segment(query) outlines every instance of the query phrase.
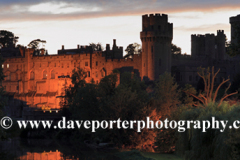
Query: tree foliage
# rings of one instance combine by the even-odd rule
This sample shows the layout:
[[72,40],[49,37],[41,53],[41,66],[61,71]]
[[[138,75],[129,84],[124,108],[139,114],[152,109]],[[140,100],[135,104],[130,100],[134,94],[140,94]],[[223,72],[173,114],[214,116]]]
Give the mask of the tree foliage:
[[11,47],[15,47],[15,45],[18,41],[19,37],[13,36],[15,35],[11,32],[6,30],[0,30],[0,48]]
[[126,56],[129,56],[135,54],[140,54],[142,51],[141,45],[137,43],[131,43],[133,44],[129,44],[125,50],[126,54],[127,52]]
[[[89,83],[85,83],[85,72],[80,68],[74,71],[73,70],[72,81],[73,85],[68,89],[66,93],[67,105],[71,114],[71,119],[94,120],[118,120],[119,118],[123,121],[124,120],[146,120],[147,115],[153,120],[158,120],[159,116],[156,111],[149,104],[149,100],[148,95],[146,91],[146,86],[132,75],[128,73],[124,73],[125,81],[117,86],[116,87],[117,77],[118,77],[116,72],[104,77],[99,84]],[[107,142],[111,142],[115,144],[121,148],[133,148],[149,150],[153,151],[153,147],[155,142],[156,132],[157,131],[153,130],[143,129],[141,133],[136,132],[136,124],[134,129],[117,129],[117,126],[115,126],[111,129],[103,130],[105,129],[98,129],[96,133],[92,134],[91,130],[78,130],[76,134],[77,135],[81,136],[81,138],[91,140],[89,141]]]
[[94,42],[88,44],[92,47],[93,51],[103,51],[104,48],[100,42],[96,43],[92,43]]
[[33,40],[28,44],[29,49],[30,48],[31,48],[35,50],[39,50],[41,46],[43,47],[46,42],[45,40],[37,39]]
[[164,74],[159,76],[159,80],[156,83],[155,89],[154,92],[154,102],[156,107],[161,113],[161,115],[166,115],[170,114],[171,110],[172,110],[178,106],[179,103],[180,105],[180,91],[176,82],[175,81],[174,77],[172,77],[170,73],[165,72]]
[[[202,128],[194,128],[194,123],[189,127],[192,127],[184,132],[178,133],[178,142],[176,143],[176,147],[177,153],[181,155],[188,160],[203,159],[224,160],[228,159],[230,160],[235,159],[239,159],[240,151],[239,145],[239,141],[240,133],[238,129],[229,129],[229,126],[232,125],[235,120],[240,118],[240,106],[231,106],[226,103],[222,103],[220,106],[216,101],[215,103],[211,102],[204,106],[205,107],[200,106],[183,112],[180,118],[181,120],[202,121],[209,121],[212,127],[212,117],[215,117],[215,121],[229,120],[225,128],[224,132],[220,132],[223,128],[221,126],[211,130],[211,127],[204,132],[203,133]],[[182,127],[186,128],[186,124]]]
[[181,48],[174,44],[171,44],[171,53],[174,54],[181,54]]

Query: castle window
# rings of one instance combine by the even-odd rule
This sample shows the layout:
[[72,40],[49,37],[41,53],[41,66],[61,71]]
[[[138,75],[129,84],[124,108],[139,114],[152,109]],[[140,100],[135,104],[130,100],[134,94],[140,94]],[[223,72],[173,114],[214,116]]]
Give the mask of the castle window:
[[31,71],[30,74],[30,80],[34,80],[34,78],[35,76],[33,71]]
[[43,79],[47,79],[47,71],[45,69],[43,72]]
[[96,61],[96,66],[98,66],[98,61]]
[[55,71],[53,69],[51,72],[51,79],[55,79]]
[[9,68],[9,64],[7,64],[7,68]]
[[76,63],[74,61],[74,67],[76,67]]
[[192,76],[190,74],[189,79],[189,81],[192,81]]
[[56,67],[56,63],[54,63],[54,67]]
[[88,66],[88,62],[85,62],[85,66]]
[[16,88],[17,92],[19,90],[19,86],[17,86]]
[[2,68],[4,68],[4,64],[2,64]]
[[98,77],[98,72],[95,73],[96,77]]
[[161,59],[159,59],[159,66],[161,66]]
[[64,68],[64,64],[62,62],[62,68]]
[[67,63],[67,68],[69,68],[69,63]]

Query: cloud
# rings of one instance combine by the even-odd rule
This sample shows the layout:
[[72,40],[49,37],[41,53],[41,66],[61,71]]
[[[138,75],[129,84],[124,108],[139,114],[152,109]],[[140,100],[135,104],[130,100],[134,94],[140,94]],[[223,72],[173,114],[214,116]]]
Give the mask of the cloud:
[[138,15],[157,12],[170,14],[171,13],[181,12],[188,11],[193,11],[210,12],[217,9],[222,9],[237,8],[237,6],[240,6],[240,2],[233,0],[228,1],[220,0],[212,0],[214,1],[204,0],[201,1],[197,0],[190,1],[184,0],[134,0],[130,1],[124,0],[114,0],[116,1],[108,0],[64,0],[34,0],[30,1],[26,0],[11,0],[7,1],[0,1],[0,21],[15,21],[20,20],[18,21],[26,20],[24,21],[35,20],[64,20],[81,19],[103,17],[115,16],[134,15]]
[[202,34],[211,33],[216,34],[217,30],[215,29],[218,28],[218,30],[224,30],[228,32],[229,32],[229,24],[218,23],[220,24],[208,25],[202,25],[193,27],[189,27],[183,26],[175,27],[174,29],[177,31],[186,32],[184,33],[189,32],[195,34]]

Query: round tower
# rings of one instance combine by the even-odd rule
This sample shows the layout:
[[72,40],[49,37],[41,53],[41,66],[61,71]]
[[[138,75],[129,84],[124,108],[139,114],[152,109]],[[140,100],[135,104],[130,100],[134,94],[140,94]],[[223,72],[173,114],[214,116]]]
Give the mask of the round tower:
[[171,72],[171,44],[173,36],[173,25],[172,23],[168,23],[168,16],[164,14],[160,15],[161,14],[150,14],[149,16],[147,15],[143,15],[142,18],[142,30],[140,34],[140,36],[142,43],[142,72],[141,77],[143,78],[147,78],[150,80],[154,80],[158,79],[159,75],[164,73],[165,72]]
[[240,15],[238,15],[234,17],[230,17],[231,31],[231,43],[236,44],[240,42],[240,38],[236,36],[238,35],[236,34],[240,34],[240,29],[239,31],[240,25]]

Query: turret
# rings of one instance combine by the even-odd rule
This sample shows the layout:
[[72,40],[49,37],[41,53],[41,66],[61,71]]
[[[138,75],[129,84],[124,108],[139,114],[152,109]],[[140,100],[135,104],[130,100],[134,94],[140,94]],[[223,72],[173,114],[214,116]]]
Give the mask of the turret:
[[161,14],[150,14],[149,16],[147,15],[143,15],[142,18],[142,30],[140,34],[140,36],[142,43],[142,73],[141,77],[143,78],[145,77],[151,80],[155,80],[158,79],[159,75],[164,73],[165,72],[171,72],[171,44],[173,36],[173,25],[172,23],[168,23],[168,16],[164,14],[160,15]]
[[236,45],[236,43],[240,43],[240,37],[236,37],[236,33],[240,34],[240,14],[234,17],[230,17],[231,31],[231,43],[235,43]]
[[216,47],[217,53],[216,51],[217,55],[217,59],[220,60],[224,60],[225,58],[226,51],[225,47],[226,35],[224,34],[224,30],[218,30],[217,33],[216,39],[216,43],[217,49]]

